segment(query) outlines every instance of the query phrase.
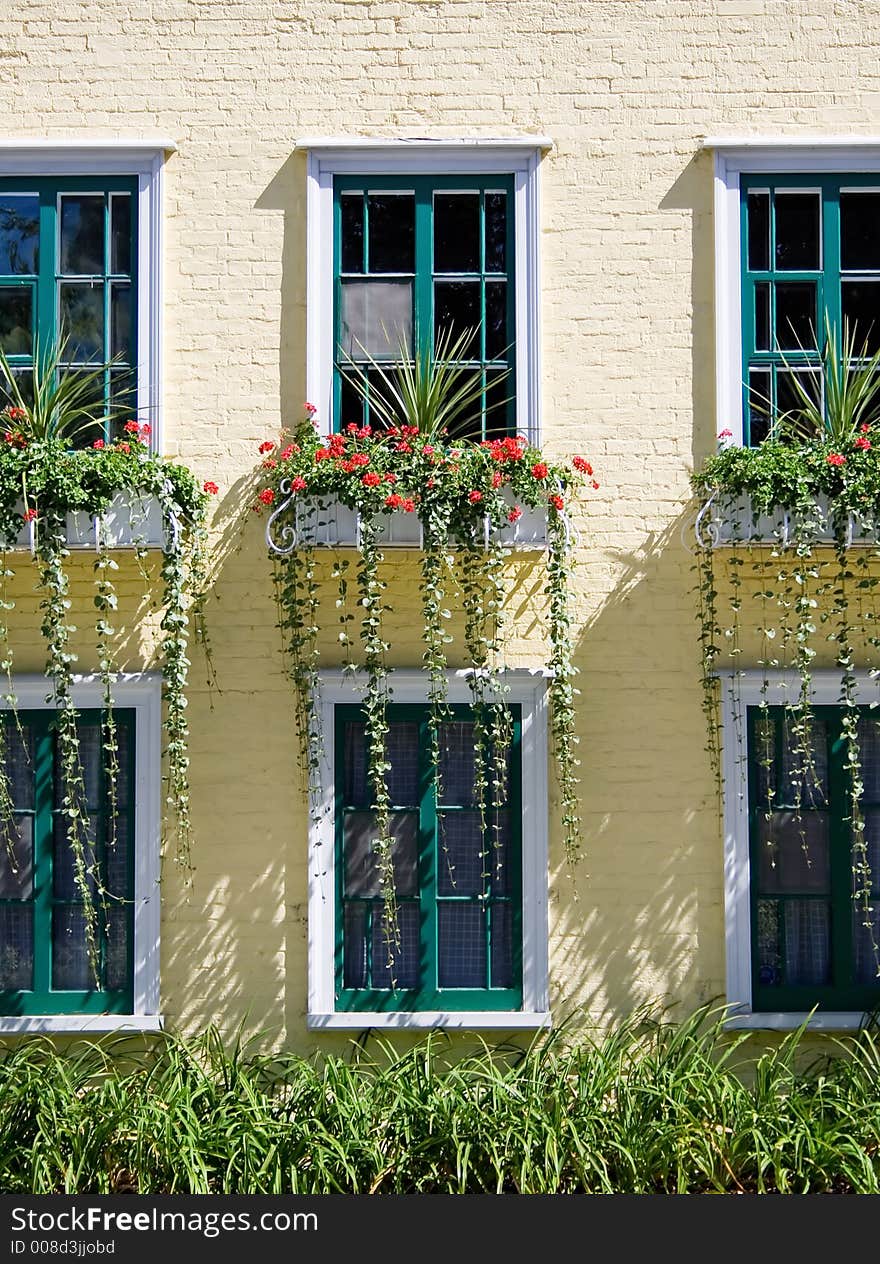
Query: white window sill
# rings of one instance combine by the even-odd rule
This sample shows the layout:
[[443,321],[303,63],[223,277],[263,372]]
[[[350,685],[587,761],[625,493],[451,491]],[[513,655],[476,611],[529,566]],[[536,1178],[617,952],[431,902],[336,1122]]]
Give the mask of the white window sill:
[[733,1030],[766,1030],[789,1031],[804,1027],[810,1031],[834,1031],[857,1030],[866,1022],[867,1015],[857,1012],[829,1012],[811,1014],[794,1012],[739,1014],[725,1020],[724,1027]]
[[309,1030],[422,1029],[499,1030],[504,1031],[533,1030],[551,1027],[551,1016],[549,1012],[530,1013],[497,1011],[448,1012],[442,1011],[406,1012],[397,1011],[376,1013],[360,1012],[312,1013],[306,1017]]
[[21,1034],[48,1034],[81,1033],[97,1034],[123,1032],[160,1032],[164,1027],[162,1015],[63,1015],[52,1015],[0,1016],[0,1035]]

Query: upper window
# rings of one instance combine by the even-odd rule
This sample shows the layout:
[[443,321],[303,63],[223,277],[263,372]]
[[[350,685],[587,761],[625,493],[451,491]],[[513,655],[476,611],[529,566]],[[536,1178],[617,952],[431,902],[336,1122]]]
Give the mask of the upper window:
[[[514,202],[512,177],[473,178],[426,176],[408,178],[337,176],[334,182],[335,294],[334,420],[336,427],[372,421],[369,395],[381,387],[381,364],[427,347],[430,351],[469,335],[457,361],[481,389],[471,417],[463,420],[458,434],[478,439],[513,432],[516,426],[514,333]],[[355,373],[365,378],[365,389],[359,392],[350,379]]]
[[79,436],[78,443],[87,444],[97,438],[112,439],[127,417],[137,411],[136,289],[137,285],[137,179],[121,176],[110,179],[73,176],[48,178],[17,177],[0,179],[0,345],[19,375],[26,396],[36,353],[62,343],[66,372],[76,374],[109,364],[96,386],[95,409],[97,415],[115,410],[117,422],[96,423],[94,431]]
[[745,442],[754,446],[767,436],[769,417],[798,407],[801,397],[793,378],[819,403],[821,394],[820,359],[828,325],[837,332],[846,329],[856,348],[872,354],[880,349],[880,178],[875,175],[761,175],[744,176],[741,183],[742,215],[742,297]]
[[[537,138],[479,141],[302,141],[299,147],[308,150],[307,283],[307,398],[315,405],[320,425],[327,430],[372,420],[369,397],[381,384],[380,368],[403,355],[434,354],[437,346],[473,330],[456,361],[479,389],[479,399],[459,433],[473,437],[521,433],[532,443],[540,443],[539,170],[541,153],[550,143]],[[284,401],[286,423],[298,419],[298,400]]]

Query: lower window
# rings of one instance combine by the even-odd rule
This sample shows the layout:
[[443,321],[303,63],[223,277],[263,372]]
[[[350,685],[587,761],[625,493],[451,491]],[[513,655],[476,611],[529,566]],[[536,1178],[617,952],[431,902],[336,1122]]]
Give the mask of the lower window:
[[0,1015],[27,1015],[132,1013],[133,1003],[133,954],[135,710],[116,710],[118,766],[115,803],[111,799],[101,710],[81,711],[78,723],[81,761],[88,809],[87,885],[98,915],[97,962],[88,949],[85,899],[76,875],[67,822],[62,810],[63,785],[51,710],[21,712],[17,720],[5,715],[6,766],[13,810],[13,825],[0,847]]
[[[335,1004],[338,1011],[516,1011],[523,1006],[522,943],[521,708],[511,706],[512,736],[501,809],[481,814],[476,788],[475,727],[472,710],[465,706],[453,706],[449,719],[439,726],[440,774],[434,777],[427,706],[394,705],[388,708],[388,776],[399,940],[389,949],[383,929],[383,900],[372,842],[375,833],[368,778],[365,724],[359,707],[339,706],[335,709],[336,827],[336,929]],[[490,754],[487,772],[491,780],[494,765]]]
[[859,777],[863,786],[860,803],[870,876],[871,898],[870,927],[865,925],[864,901],[854,899],[852,798],[853,772],[848,765],[841,708],[819,705],[813,709],[808,757],[800,751],[807,744],[796,736],[796,713],[783,707],[748,707],[749,835],[752,966],[752,1006],[755,1011],[868,1010],[880,1003],[880,982],[874,945],[880,940],[880,719],[863,707],[858,721]]

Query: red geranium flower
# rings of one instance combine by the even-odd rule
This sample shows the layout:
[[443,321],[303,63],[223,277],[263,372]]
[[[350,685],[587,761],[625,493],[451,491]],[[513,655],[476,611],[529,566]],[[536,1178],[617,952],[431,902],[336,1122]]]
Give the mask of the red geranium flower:
[[377,473],[371,471],[364,475],[361,480],[363,485],[369,487],[377,486],[381,481],[381,476]]
[[861,436],[855,439],[854,444],[855,447],[862,450],[869,450],[872,446],[870,440],[863,436]]
[[275,500],[275,493],[273,489],[269,488],[265,488],[258,494],[258,500],[264,505],[269,506],[273,504]]
[[521,508],[517,506],[515,506],[508,511],[507,518],[509,522],[514,523],[518,521],[521,517],[523,512]]
[[37,510],[34,508],[28,508],[22,515],[24,522],[32,522],[37,516]]
[[219,491],[218,485],[212,481],[205,481],[203,484],[203,490],[210,495],[216,495]]
[[846,460],[844,456],[838,453],[830,453],[826,458],[827,463],[836,466],[840,466],[844,464]]
[[534,478],[538,480],[542,480],[546,478],[548,474],[548,467],[546,463],[542,462],[536,462],[532,467],[531,472]]
[[96,439],[92,445],[93,449],[98,450],[104,449],[105,445],[105,441],[102,439]]
[[414,512],[415,508],[415,500],[407,498],[403,500],[402,507],[403,511],[409,513]]
[[260,454],[265,454],[274,450],[275,446],[274,442],[266,440],[260,444],[258,450]]
[[472,503],[480,503],[483,499],[483,494],[478,490],[471,490],[468,495],[468,500]]
[[303,404],[304,411],[311,415],[315,414],[317,410],[316,406],[311,403],[307,401]]
[[397,493],[393,493],[386,497],[385,502],[386,507],[393,509],[399,508],[403,502],[403,498]]
[[291,481],[291,489],[295,492],[305,490],[307,486],[307,482],[306,479],[300,476],[296,476]]
[[593,474],[593,469],[589,462],[584,458],[580,456],[573,457],[572,465],[578,471],[586,474],[590,476]]
[[126,454],[128,454],[132,451],[129,443],[125,441],[120,441],[115,445],[117,450]]
[[558,494],[554,494],[549,497],[549,502],[558,512],[564,509],[564,500],[562,496]]
[[133,434],[137,434],[140,428],[138,422],[134,420],[130,420],[125,423],[124,430],[128,433]]

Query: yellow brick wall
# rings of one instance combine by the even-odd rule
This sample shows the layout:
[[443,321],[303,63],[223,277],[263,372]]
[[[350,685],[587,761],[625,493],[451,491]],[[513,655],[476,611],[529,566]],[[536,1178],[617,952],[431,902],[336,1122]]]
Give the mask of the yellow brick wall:
[[[552,455],[587,453],[602,485],[581,513],[576,629],[586,862],[574,881],[561,870],[558,823],[552,829],[551,969],[553,1006],[619,1014],[652,997],[671,996],[687,1004],[723,992],[724,954],[720,833],[701,717],[690,558],[679,541],[690,467],[714,446],[712,163],[698,147],[707,133],[880,133],[880,3],[815,0],[659,0],[645,3],[556,0],[293,0],[20,1],[0,18],[0,114],[6,134],[46,138],[168,135],[179,145],[166,168],[165,447],[217,482],[215,588],[208,610],[221,693],[210,699],[196,654],[191,708],[193,808],[198,835],[195,886],[188,894],[165,867],[161,1005],[170,1022],[194,1029],[213,1019],[230,1029],[240,1019],[295,1047],[307,1047],[305,814],[296,777],[293,721],[278,650],[270,577],[257,520],[237,536],[241,489],[258,441],[298,417],[305,390],[305,164],[293,144],[302,134],[400,136],[549,135],[555,147],[542,163],[543,383],[545,439]],[[150,629],[141,630],[142,580],[125,569],[123,659],[132,668],[150,660]],[[36,615],[24,565],[14,631],[18,665],[39,668]],[[524,606],[512,658],[536,662],[542,649],[529,624],[541,601],[533,595]],[[90,606],[88,563],[76,567],[77,605]],[[418,662],[415,632],[398,661]]]

